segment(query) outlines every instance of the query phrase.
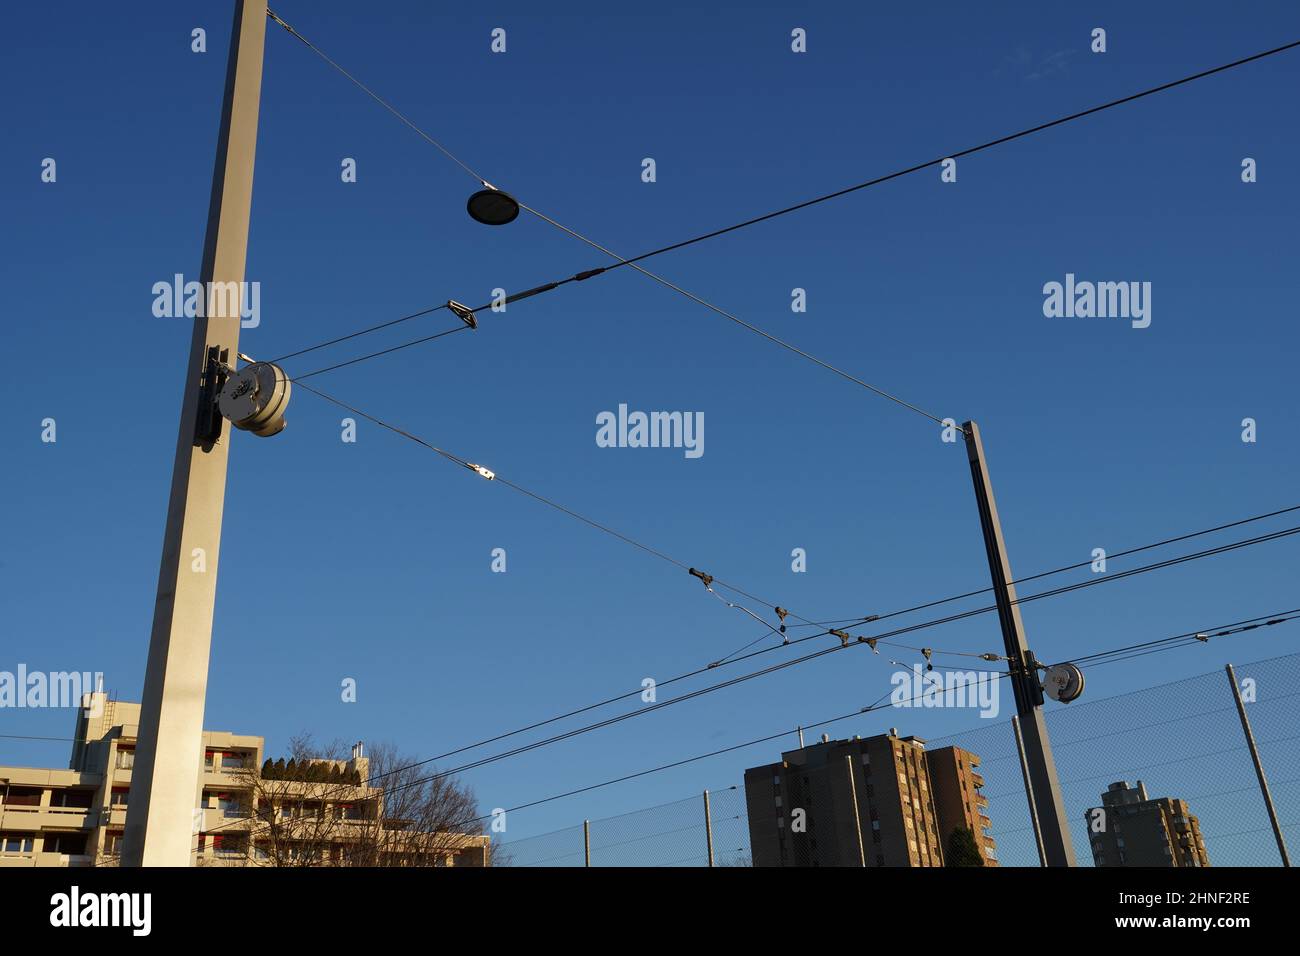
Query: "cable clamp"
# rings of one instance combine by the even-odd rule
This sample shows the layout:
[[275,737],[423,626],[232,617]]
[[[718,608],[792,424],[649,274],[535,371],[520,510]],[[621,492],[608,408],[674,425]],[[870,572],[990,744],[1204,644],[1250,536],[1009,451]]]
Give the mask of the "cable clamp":
[[449,299],[446,304],[447,308],[456,315],[472,329],[477,329],[477,321],[473,309],[461,303]]
[[465,462],[466,466],[472,470],[476,471],[479,475],[488,480],[493,480],[496,476],[494,472],[483,466],[470,462]]
[[788,610],[778,606],[774,608],[774,610],[780,621],[779,631],[783,636],[786,632],[785,620],[789,613]]
[[851,637],[848,633],[840,630],[830,629],[828,633],[840,639],[843,647],[847,647]]
[[699,578],[707,589],[711,589],[711,585],[714,579],[713,576],[693,568],[689,568],[688,570],[691,575]]

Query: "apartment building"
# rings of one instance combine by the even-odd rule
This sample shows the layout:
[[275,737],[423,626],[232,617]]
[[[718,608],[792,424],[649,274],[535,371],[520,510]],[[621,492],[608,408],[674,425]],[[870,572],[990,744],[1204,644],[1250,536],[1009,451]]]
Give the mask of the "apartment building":
[[[298,774],[262,774],[264,738],[218,731],[202,732],[203,761],[195,787],[195,865],[329,865],[393,863],[389,856],[405,856],[411,865],[484,866],[490,862],[490,837],[459,833],[409,834],[405,823],[385,818],[383,788],[369,785],[369,761],[359,743],[347,761],[316,761]],[[138,732],[140,704],[111,700],[101,692],[88,694],[78,714],[69,768],[57,769],[0,766],[0,866],[71,866],[116,865],[124,832]]]
[[997,866],[996,843],[992,836],[977,755],[953,746],[927,752],[924,740],[914,737],[899,738],[893,729],[887,735],[832,741],[824,735],[820,743],[783,753],[781,761],[747,770],[744,777],[753,866],[943,866],[953,830],[970,828],[985,866]]
[[1085,815],[1095,866],[1102,867],[1206,867],[1211,866],[1197,817],[1191,814],[1187,801],[1175,798],[1150,799],[1144,784],[1140,779],[1133,788],[1123,781],[1110,784],[1106,793],[1101,795],[1102,806],[1087,809]]

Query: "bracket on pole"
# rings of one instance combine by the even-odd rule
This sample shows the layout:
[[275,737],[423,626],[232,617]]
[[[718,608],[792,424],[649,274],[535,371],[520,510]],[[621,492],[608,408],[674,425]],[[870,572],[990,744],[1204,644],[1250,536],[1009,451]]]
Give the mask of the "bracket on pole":
[[210,346],[207,351],[207,360],[200,382],[200,395],[195,424],[194,446],[210,447],[220,439],[223,427],[223,420],[218,407],[218,399],[227,377],[227,367],[228,350],[224,350],[217,346]]

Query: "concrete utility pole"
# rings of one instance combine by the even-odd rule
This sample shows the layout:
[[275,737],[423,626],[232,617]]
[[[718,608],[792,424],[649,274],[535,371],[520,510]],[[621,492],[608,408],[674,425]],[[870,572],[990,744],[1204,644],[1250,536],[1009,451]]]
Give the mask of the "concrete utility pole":
[[986,465],[978,426],[971,420],[963,425],[972,476],[1006,654],[1010,658],[1011,676],[1033,797],[1046,861],[1048,866],[1075,866],[1075,860],[1067,818],[1042,710],[1043,694],[1037,671],[1037,662],[1027,645],[993,492]]
[[856,788],[856,775],[851,754],[845,754],[845,764],[848,776],[849,792],[854,814],[854,825],[858,854],[858,865],[866,868],[865,846],[863,837],[859,803]]
[[1253,733],[1240,691],[1233,666],[1227,663],[1225,670],[1233,692],[1234,700],[1256,773],[1262,797],[1272,826],[1282,865],[1289,868],[1291,864],[1281,824],[1280,824]]
[[235,363],[242,295],[214,294],[215,284],[236,283],[243,288],[267,13],[267,0],[236,0],[212,191],[200,275],[205,293],[205,317],[196,317],[183,392],[179,432],[144,688],[138,749],[134,763],[121,863],[128,866],[187,866],[192,864],[205,700],[230,436],[213,407],[220,363]]

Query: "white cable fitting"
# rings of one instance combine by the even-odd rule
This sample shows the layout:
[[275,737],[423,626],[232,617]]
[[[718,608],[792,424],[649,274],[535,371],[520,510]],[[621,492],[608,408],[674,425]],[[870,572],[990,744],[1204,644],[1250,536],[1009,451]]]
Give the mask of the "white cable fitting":
[[466,466],[474,470],[482,477],[488,480],[492,480],[496,477],[494,472],[483,466],[468,461]]

